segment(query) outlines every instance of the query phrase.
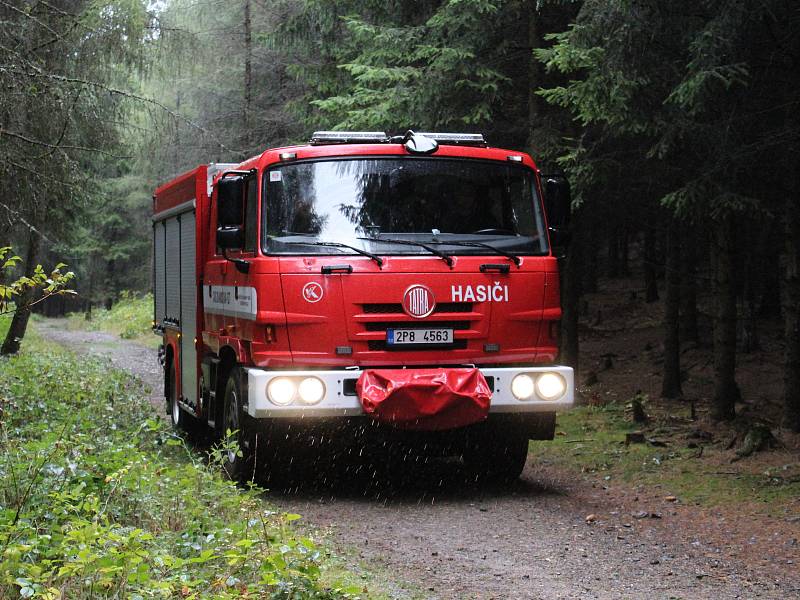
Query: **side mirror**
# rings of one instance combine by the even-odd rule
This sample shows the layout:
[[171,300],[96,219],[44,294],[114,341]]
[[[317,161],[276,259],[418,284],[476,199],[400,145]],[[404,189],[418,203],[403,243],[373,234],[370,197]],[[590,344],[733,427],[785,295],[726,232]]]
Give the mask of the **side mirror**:
[[554,247],[564,247],[568,245],[570,238],[569,227],[571,211],[571,192],[569,183],[563,175],[543,176],[543,185],[544,201],[550,233],[551,242]]
[[216,243],[218,247],[224,250],[231,249],[238,249],[243,247],[244,243],[244,238],[243,229],[240,224],[235,226],[222,226],[217,229],[216,238]]
[[217,191],[218,217],[217,224],[218,228],[230,226],[241,226],[244,221],[244,194],[246,177],[239,175],[232,175],[227,177],[223,177],[217,184]]

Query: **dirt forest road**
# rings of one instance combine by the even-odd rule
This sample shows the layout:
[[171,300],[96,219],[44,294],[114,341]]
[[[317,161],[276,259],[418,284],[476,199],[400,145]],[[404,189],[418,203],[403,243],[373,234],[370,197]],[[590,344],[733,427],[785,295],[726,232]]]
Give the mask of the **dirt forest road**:
[[[800,559],[786,560],[786,544],[797,546],[797,540],[782,540],[780,531],[761,531],[737,540],[725,535],[725,518],[668,500],[652,490],[607,488],[600,482],[554,471],[531,456],[519,483],[502,489],[477,489],[466,484],[454,463],[436,462],[410,467],[400,463],[384,465],[379,482],[369,475],[370,469],[348,468],[332,477],[328,466],[305,464],[304,485],[268,493],[268,500],[283,510],[300,513],[308,526],[328,536],[351,569],[364,568],[386,580],[383,587],[392,597],[444,599],[465,598],[633,598],[716,598],[800,598]],[[36,323],[41,335],[79,352],[108,356],[114,366],[138,376],[151,390],[152,405],[163,411],[160,395],[161,375],[154,351],[104,333],[66,330],[64,321],[54,320]],[[782,547],[780,560],[768,548]]]

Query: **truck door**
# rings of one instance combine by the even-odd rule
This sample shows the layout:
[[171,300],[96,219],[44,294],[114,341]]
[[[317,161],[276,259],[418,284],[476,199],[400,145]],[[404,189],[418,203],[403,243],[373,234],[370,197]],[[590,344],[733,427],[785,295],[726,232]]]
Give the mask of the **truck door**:
[[234,293],[237,309],[235,335],[243,340],[252,341],[254,336],[253,328],[255,321],[257,306],[256,288],[254,284],[256,265],[254,260],[257,256],[258,206],[258,177],[254,175],[248,178],[245,188],[244,203],[244,226],[243,246],[240,252],[236,253],[237,258],[250,262],[250,269],[245,273],[236,268],[228,270],[233,276]]
[[[258,207],[258,181],[256,175],[247,177],[241,196],[241,206],[231,207],[221,208],[221,202],[217,202],[217,216],[216,221],[218,228],[239,228],[241,233],[241,247],[231,247],[226,250],[218,247],[207,271],[207,284],[204,290],[205,312],[211,316],[208,321],[211,329],[219,333],[224,330],[228,336],[251,341],[257,306],[256,292],[253,285],[255,265],[254,260],[257,255]],[[247,271],[239,268],[244,261],[250,263],[251,270]],[[230,197],[225,200],[230,204]]]

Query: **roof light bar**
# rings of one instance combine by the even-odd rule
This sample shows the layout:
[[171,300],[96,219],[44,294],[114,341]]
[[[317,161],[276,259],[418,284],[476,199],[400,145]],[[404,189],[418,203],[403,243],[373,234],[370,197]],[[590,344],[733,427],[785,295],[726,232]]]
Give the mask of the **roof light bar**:
[[385,132],[354,132],[332,131],[315,131],[312,136],[310,142],[313,145],[339,144],[360,143],[385,143],[389,141],[389,138]]
[[462,133],[419,132],[418,135],[424,136],[435,140],[442,145],[455,145],[478,146],[486,146],[487,142],[482,134]]

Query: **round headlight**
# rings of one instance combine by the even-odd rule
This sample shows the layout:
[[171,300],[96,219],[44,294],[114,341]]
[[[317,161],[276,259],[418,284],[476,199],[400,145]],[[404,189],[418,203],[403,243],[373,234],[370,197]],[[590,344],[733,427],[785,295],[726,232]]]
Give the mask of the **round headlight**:
[[316,377],[307,377],[300,382],[298,389],[298,394],[301,401],[306,404],[317,404],[322,400],[325,394],[325,387],[322,381]]
[[545,400],[553,400],[562,396],[566,390],[566,383],[564,379],[561,375],[554,373],[544,373],[537,378],[536,383],[536,389],[539,396]]
[[281,406],[289,405],[293,401],[296,391],[296,385],[289,377],[278,377],[271,380],[267,387],[267,394],[270,401],[275,404]]
[[529,375],[524,373],[515,376],[511,383],[511,393],[519,400],[528,400],[534,393],[534,379]]

